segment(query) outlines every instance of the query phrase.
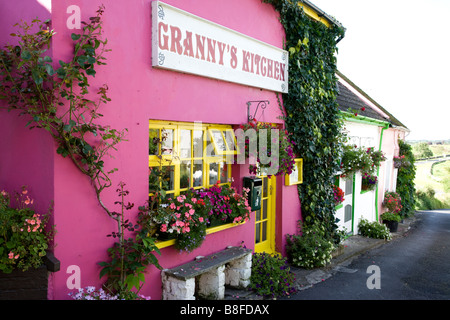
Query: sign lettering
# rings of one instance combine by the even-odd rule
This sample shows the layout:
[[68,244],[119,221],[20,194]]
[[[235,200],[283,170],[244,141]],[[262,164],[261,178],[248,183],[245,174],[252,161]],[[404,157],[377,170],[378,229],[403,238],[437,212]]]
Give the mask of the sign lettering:
[[288,53],[284,50],[252,38],[227,28],[201,18],[158,1],[153,1],[152,6],[152,37],[153,41],[152,56],[152,67],[188,73],[246,85],[284,93],[288,92]]

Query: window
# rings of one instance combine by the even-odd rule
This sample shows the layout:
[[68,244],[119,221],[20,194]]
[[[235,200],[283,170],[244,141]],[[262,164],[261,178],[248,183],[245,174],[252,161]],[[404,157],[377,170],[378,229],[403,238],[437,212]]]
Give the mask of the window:
[[229,157],[237,153],[235,136],[231,126],[196,123],[149,121],[149,169],[150,195],[158,179],[154,177],[160,174],[163,178],[160,187],[168,194],[178,195],[190,188],[198,189],[211,186],[218,182],[222,185],[228,183],[231,178],[231,162]]

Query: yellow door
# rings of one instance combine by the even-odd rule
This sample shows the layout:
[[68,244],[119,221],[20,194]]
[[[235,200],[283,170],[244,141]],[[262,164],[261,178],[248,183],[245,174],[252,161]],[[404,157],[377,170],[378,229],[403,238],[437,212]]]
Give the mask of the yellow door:
[[275,253],[275,229],[276,187],[276,177],[272,176],[271,178],[266,177],[262,177],[262,201],[260,210],[256,211],[255,217],[255,252],[260,252]]

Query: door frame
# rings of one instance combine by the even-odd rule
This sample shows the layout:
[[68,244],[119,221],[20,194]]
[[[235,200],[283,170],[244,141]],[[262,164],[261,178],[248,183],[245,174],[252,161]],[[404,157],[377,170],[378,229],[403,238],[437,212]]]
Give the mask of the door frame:
[[[254,240],[255,242],[254,251],[257,252],[275,253],[275,231],[276,209],[276,195],[277,191],[276,186],[276,177],[274,176],[269,177],[265,176],[259,176],[263,181],[263,189],[261,203],[260,215],[260,219],[257,221],[258,212],[255,212],[255,236]],[[264,221],[267,221],[266,240],[256,243],[257,229],[257,224],[262,226]],[[267,216],[264,220],[262,215],[263,211],[264,200],[268,201],[267,202]],[[264,189],[267,182],[267,197],[264,197]],[[263,231],[260,227],[259,236],[260,240],[263,235]]]

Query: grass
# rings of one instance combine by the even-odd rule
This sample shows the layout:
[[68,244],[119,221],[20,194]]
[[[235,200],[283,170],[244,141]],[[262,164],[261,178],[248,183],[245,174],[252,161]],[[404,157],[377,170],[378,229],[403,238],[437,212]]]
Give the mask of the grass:
[[450,208],[450,161],[446,161],[435,165],[434,166],[432,171],[431,169],[433,162],[416,162],[416,172],[415,185],[417,192],[417,208],[425,210],[442,209]]

